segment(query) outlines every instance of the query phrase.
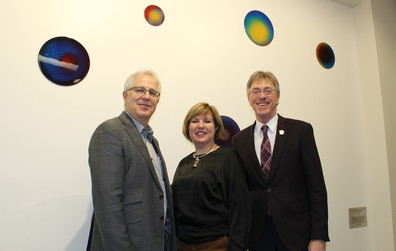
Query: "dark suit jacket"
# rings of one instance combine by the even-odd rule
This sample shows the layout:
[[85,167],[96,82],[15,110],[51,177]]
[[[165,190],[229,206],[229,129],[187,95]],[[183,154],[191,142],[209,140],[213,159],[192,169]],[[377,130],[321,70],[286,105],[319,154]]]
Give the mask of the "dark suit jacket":
[[[124,111],[120,116],[104,122],[96,129],[91,139],[89,149],[89,163],[91,172],[94,213],[90,242],[88,247],[94,251],[164,251],[164,196],[148,151],[140,134],[130,117]],[[165,162],[162,161],[166,191],[169,206],[168,211],[172,223],[171,250],[176,250],[174,222],[171,192]],[[157,140],[153,137],[153,145],[158,151],[162,160],[163,160]]]
[[306,122],[285,118],[279,116],[271,166],[270,177],[268,183],[265,179],[255,152],[254,141],[254,124],[243,130],[233,137],[233,147],[240,155],[246,171],[249,189],[252,197],[251,212],[251,227],[249,243],[249,250],[255,250],[263,231],[266,208],[270,209],[274,224],[283,243],[291,250],[306,250],[310,240],[318,240],[329,241],[328,232],[328,222],[327,195],[322,169],[314,137],[312,126]]

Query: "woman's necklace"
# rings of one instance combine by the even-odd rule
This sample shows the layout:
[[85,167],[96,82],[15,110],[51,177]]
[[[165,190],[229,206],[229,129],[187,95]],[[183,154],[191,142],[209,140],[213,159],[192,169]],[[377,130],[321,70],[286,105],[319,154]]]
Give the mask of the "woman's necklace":
[[213,145],[213,146],[207,153],[200,155],[193,154],[193,156],[195,159],[194,163],[193,164],[194,169],[198,165],[200,158],[206,157],[205,156],[214,151],[218,149],[220,147],[216,144]]

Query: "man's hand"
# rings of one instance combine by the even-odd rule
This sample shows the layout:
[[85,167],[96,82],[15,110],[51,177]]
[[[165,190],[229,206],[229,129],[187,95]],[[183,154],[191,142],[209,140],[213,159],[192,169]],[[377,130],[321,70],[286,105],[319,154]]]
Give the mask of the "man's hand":
[[326,243],[324,241],[318,240],[311,240],[308,247],[308,251],[325,251],[326,249]]

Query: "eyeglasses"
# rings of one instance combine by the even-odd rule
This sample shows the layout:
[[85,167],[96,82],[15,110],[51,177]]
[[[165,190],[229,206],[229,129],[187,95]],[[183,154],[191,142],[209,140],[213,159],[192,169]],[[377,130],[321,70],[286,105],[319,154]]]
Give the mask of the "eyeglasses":
[[267,96],[271,96],[273,92],[275,92],[277,91],[270,88],[265,88],[264,90],[258,89],[254,89],[251,91],[250,92],[252,95],[257,97],[261,95],[261,93],[263,93]]
[[152,90],[146,89],[143,87],[133,87],[128,90],[128,91],[133,90],[134,90],[135,93],[139,95],[144,95],[147,91],[151,97],[156,98],[160,96],[160,93],[156,91]]

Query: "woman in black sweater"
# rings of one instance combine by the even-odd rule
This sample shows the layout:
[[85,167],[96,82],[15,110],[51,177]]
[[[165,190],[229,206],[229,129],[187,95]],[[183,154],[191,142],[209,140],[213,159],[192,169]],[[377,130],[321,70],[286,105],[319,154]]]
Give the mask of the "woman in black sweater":
[[176,225],[176,232],[178,239],[178,251],[197,250],[240,251],[245,249],[247,237],[248,211],[248,192],[240,160],[232,149],[218,146],[215,142],[222,134],[224,130],[223,124],[216,108],[206,103],[198,103],[189,110],[184,121],[183,133],[186,138],[193,143],[196,151],[190,154],[181,160],[178,166],[174,177],[172,186]]

